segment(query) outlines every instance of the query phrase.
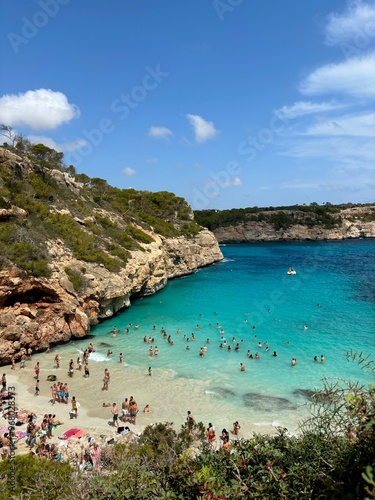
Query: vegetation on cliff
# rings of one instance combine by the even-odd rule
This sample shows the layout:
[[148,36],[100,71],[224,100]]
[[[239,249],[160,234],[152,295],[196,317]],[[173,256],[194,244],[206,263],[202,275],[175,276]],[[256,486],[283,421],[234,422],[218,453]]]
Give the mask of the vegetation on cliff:
[[[332,229],[342,226],[342,211],[356,207],[369,207],[373,205],[357,205],[350,203],[338,205],[327,203],[320,205],[314,202],[309,205],[300,205],[276,207],[258,207],[223,210],[202,210],[194,212],[196,222],[212,231],[221,227],[235,226],[246,223],[257,223],[264,222],[273,226],[274,230],[287,229],[295,225],[303,225],[309,228],[318,227],[325,229]],[[354,216],[347,216],[345,217],[353,222],[358,220],[365,222],[370,222],[375,221],[375,211],[366,211],[362,214]]]
[[[33,145],[21,137],[12,138],[13,145],[4,144],[0,150],[6,150],[17,155],[9,159],[2,153],[0,163],[0,267],[7,267],[15,264],[18,268],[35,277],[49,277],[51,273],[49,263],[51,259],[45,242],[51,240],[62,240],[78,261],[100,263],[110,271],[116,272],[126,264],[130,250],[145,251],[144,245],[154,242],[151,232],[163,237],[194,236],[202,229],[194,220],[191,208],[184,199],[167,192],[151,192],[132,189],[121,189],[110,186],[103,178],[90,178],[84,174],[78,174],[73,166],[64,166],[62,154],[42,144]],[[77,276],[67,273],[74,286],[78,286]]]

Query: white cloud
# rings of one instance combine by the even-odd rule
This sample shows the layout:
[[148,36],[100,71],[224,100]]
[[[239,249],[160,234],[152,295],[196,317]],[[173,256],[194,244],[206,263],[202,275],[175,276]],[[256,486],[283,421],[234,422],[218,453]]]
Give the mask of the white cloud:
[[[367,3],[355,0],[350,2],[345,12],[329,14],[325,29],[326,45],[339,45],[347,59],[318,67],[301,81],[298,89],[300,93],[310,98],[280,108],[274,112],[282,120],[295,120],[289,124],[289,136],[278,134],[278,146],[282,146],[279,155],[292,157],[302,174],[300,179],[296,178],[284,183],[279,187],[289,190],[339,192],[344,196],[351,192],[368,190],[372,181],[375,168],[375,111],[373,105],[375,94],[375,52],[372,47],[375,40],[375,0]],[[350,108],[350,112],[341,113],[343,108]],[[326,95],[333,98],[321,99]]]
[[79,150],[87,144],[85,140],[81,139],[71,142],[67,142],[59,144],[54,141],[54,140],[50,138],[45,136],[30,135],[26,137],[31,143],[36,144],[42,144],[55,150],[59,152],[67,152]]
[[356,97],[375,97],[375,53],[371,53],[362,56],[349,59],[341,63],[325,65],[312,72],[300,85],[299,89],[302,94],[312,95],[332,93],[341,93]]
[[80,149],[86,145],[87,145],[87,141],[82,139],[78,139],[72,142],[68,142],[60,144],[60,146],[64,152],[75,151]]
[[43,144],[46,146],[59,152],[62,152],[62,150],[54,140],[50,138],[45,136],[30,135],[26,138],[33,144]]
[[330,183],[326,183],[320,184],[319,188],[329,192],[341,191],[348,192],[357,192],[362,191],[364,187],[363,184],[352,184],[336,182],[332,182]]
[[[242,185],[242,180],[237,176],[236,176],[232,178],[228,178],[224,180],[221,180],[219,184],[220,188],[224,188],[240,186]],[[217,181],[215,179],[209,178],[206,182],[206,184],[211,185],[213,185],[217,187],[218,185]]]
[[123,173],[127,176],[132,176],[136,174],[136,170],[133,169],[129,167],[126,167],[123,169]]
[[340,45],[348,43],[354,49],[363,50],[370,42],[374,40],[375,34],[375,5],[363,3],[362,1],[352,1],[347,8],[342,14],[332,13],[328,16],[325,31],[326,38],[325,41],[327,45]]
[[148,132],[149,137],[166,139],[173,135],[173,132],[169,129],[163,126],[151,126]]
[[280,189],[303,190],[311,190],[316,189],[325,191],[330,192],[355,192],[362,191],[366,186],[362,184],[353,185],[353,183],[341,182],[311,182],[307,183],[295,181],[296,182],[285,182],[280,185]]
[[234,178],[230,180],[230,185],[233,186],[238,186],[242,185],[242,180],[237,176],[235,177]]
[[275,114],[283,118],[288,118],[292,119],[298,117],[318,113],[322,113],[338,109],[345,107],[345,105],[333,102],[324,102],[316,103],[309,101],[299,101],[290,106],[285,105],[281,108],[275,110]]
[[280,188],[283,189],[297,189],[295,190],[304,189],[318,189],[319,187],[319,183],[313,182],[304,182],[294,181],[292,182],[285,182],[281,183]]
[[375,113],[361,113],[363,114],[350,115],[346,115],[315,124],[309,127],[306,132],[307,135],[321,135],[328,136],[337,135],[346,136],[375,137]]
[[67,98],[62,92],[55,92],[49,89],[40,89],[32,91],[30,90],[22,94],[9,94],[5,95],[0,98],[0,121],[11,126],[26,126],[35,130],[50,130],[55,129],[61,125],[79,117],[80,113],[78,108],[74,105],[69,103]]
[[186,116],[190,124],[193,128],[195,136],[196,143],[202,143],[214,137],[218,134],[218,130],[215,129],[213,122],[209,122],[205,120],[199,115],[187,114]]
[[327,137],[308,137],[298,139],[294,138],[292,143],[283,145],[282,156],[289,156],[300,160],[312,160],[310,164],[319,166],[321,160],[326,162],[337,171],[344,169],[353,169],[365,171],[375,170],[375,165],[373,160],[375,157],[375,141],[370,137],[363,137],[331,136]]

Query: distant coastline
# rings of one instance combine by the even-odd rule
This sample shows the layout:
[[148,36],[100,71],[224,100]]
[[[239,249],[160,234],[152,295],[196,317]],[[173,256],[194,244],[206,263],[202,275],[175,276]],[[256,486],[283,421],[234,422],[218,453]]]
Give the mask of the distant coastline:
[[196,211],[195,216],[198,223],[205,226],[213,232],[219,243],[235,243],[277,241],[326,241],[366,238],[375,238],[375,204],[350,206],[352,204],[336,206],[328,204],[322,206],[312,204],[293,207],[280,207],[237,209],[220,211],[214,210]]

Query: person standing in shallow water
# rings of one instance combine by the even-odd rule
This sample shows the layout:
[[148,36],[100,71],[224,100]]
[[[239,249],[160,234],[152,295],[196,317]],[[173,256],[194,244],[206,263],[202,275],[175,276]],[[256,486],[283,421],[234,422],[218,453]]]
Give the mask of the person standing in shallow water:
[[59,368],[60,364],[60,359],[58,354],[57,353],[54,359],[55,368]]
[[235,421],[233,424],[233,434],[237,436],[239,433],[241,427],[238,421]]

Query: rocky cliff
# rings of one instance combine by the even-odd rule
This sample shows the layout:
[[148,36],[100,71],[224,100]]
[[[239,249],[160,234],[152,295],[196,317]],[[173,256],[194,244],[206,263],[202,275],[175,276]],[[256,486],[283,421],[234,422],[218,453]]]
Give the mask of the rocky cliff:
[[374,218],[375,214],[375,206],[364,206],[362,207],[355,207],[342,210],[336,215],[338,223],[332,227],[327,228],[320,224],[314,225],[305,225],[302,219],[299,224],[294,224],[286,228],[275,228],[274,224],[266,220],[260,221],[253,221],[243,222],[238,224],[219,227],[212,230],[220,243],[235,243],[261,241],[267,241],[328,240],[339,240],[353,238],[375,238],[375,221],[365,219]]
[[[32,212],[32,208],[27,209],[14,205],[9,178],[9,172],[13,175],[18,172],[17,182],[29,183],[28,172],[33,172],[32,182],[36,183],[38,170],[26,159],[0,148],[0,165],[4,174],[1,188],[6,207],[0,210],[2,236],[5,232],[10,245],[18,251],[30,250],[31,241],[36,242],[35,223],[40,223],[39,232],[43,233],[43,244],[39,251],[48,267],[48,277],[36,276],[14,264],[9,257],[2,260],[0,272],[0,364],[10,363],[12,357],[18,359],[26,349],[41,350],[54,343],[65,342],[72,338],[85,336],[90,331],[90,326],[130,306],[132,299],[152,294],[164,287],[169,279],[193,273],[199,268],[223,259],[214,233],[200,227],[191,234],[184,235],[164,236],[134,217],[124,220],[124,214],[91,204],[90,215],[74,212],[71,206],[61,202],[61,189],[63,185],[65,197],[81,196],[80,203],[88,202],[88,193],[82,194],[82,185],[65,172],[49,170],[47,175],[58,181],[59,197],[49,194],[49,201],[42,207],[38,205],[38,210],[44,210],[42,218]],[[43,225],[53,214],[52,222],[56,223],[56,214],[68,220],[72,233],[76,226],[82,229],[82,239],[91,236],[91,230],[103,240],[103,263],[85,256],[84,261],[78,258],[69,238],[44,236],[48,226]],[[134,246],[127,250],[123,262],[107,253],[114,248],[119,256],[118,245],[113,242],[119,235]],[[128,240],[124,238],[124,223],[136,236],[143,235],[141,241]],[[193,216],[190,208],[183,204],[185,216],[182,227],[191,223]],[[104,221],[112,232],[104,233],[103,227],[93,223],[97,220]],[[120,264],[115,272],[110,268],[117,259]],[[179,226],[174,219],[174,227]],[[32,254],[30,260],[37,258]]]

